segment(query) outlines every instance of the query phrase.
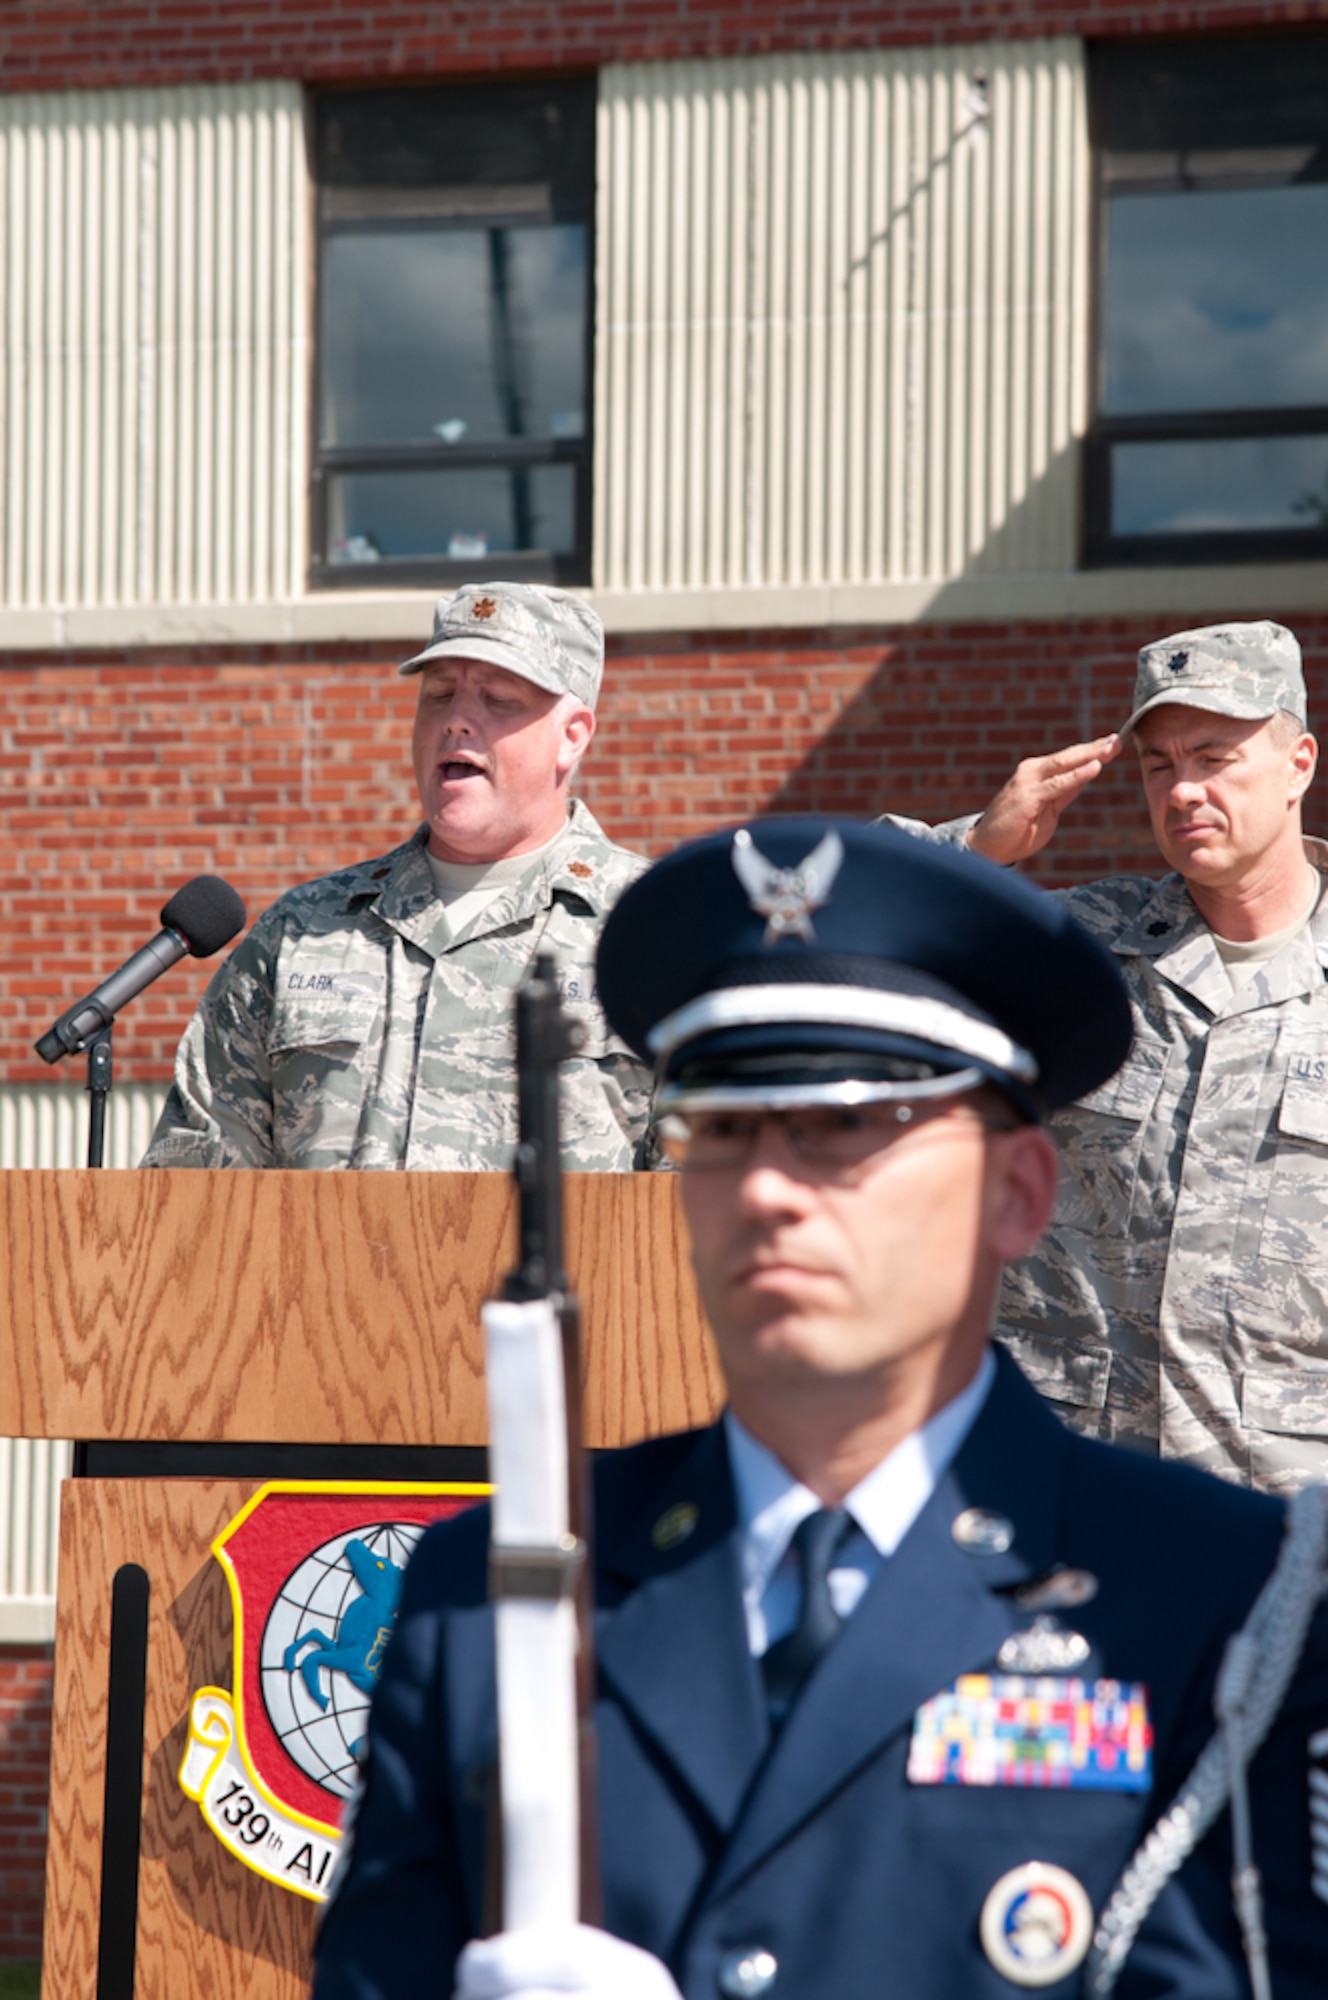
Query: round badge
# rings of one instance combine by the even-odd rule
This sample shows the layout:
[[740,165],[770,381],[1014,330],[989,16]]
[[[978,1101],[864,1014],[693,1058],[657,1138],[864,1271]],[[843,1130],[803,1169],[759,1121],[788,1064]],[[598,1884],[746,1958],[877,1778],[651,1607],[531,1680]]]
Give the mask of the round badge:
[[1014,1984],[1028,1989],[1052,1985],[1080,1966],[1091,1941],[1094,1914],[1084,1888],[1069,1872],[1053,1864],[1031,1861],[1006,1873],[988,1892],[980,1917],[980,1937],[988,1960],[999,1973]]

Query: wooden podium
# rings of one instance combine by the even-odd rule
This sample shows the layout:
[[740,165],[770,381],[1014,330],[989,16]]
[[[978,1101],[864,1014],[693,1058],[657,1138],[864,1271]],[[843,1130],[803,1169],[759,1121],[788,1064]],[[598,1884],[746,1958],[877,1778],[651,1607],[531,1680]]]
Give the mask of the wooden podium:
[[[0,1433],[81,1439],[84,1476],[67,1481],[62,1502],[43,2000],[294,2000],[305,1991],[316,1906],[244,1869],[214,1838],[177,1781],[193,1690],[231,1679],[230,1593],[208,1545],[264,1481],[299,1467],[311,1478],[357,1454],[357,1477],[418,1478],[444,1447],[470,1460],[487,1436],[479,1308],[514,1259],[515,1214],[510,1182],[498,1175],[11,1171],[0,1175],[0,1276],[8,1333],[0,1348]],[[707,1421],[719,1404],[720,1379],[696,1300],[671,1176],[570,1176],[567,1187],[567,1257],[583,1305],[587,1443],[608,1447]],[[113,1580],[145,1598],[146,1706],[141,1639],[111,1658]],[[143,1736],[108,1728],[108,1698],[135,1706]]]

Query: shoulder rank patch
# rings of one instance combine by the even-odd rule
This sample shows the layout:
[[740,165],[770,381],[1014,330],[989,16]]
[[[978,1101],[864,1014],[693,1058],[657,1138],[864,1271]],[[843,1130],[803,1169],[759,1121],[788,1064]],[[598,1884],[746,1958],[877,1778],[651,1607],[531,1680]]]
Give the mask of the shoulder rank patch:
[[1146,1792],[1151,1783],[1152,1733],[1145,1686],[1106,1679],[1091,1681],[1056,1676],[970,1675],[928,1701],[916,1712],[907,1768],[908,1781],[920,1785],[953,1784]]

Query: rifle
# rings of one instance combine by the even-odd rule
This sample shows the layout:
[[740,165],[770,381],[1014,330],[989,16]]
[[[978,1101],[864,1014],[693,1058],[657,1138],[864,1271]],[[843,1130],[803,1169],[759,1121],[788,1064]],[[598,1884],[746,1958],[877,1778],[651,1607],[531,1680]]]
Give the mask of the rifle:
[[582,1433],[579,1308],[564,1269],[562,1172],[559,1137],[559,1067],[579,1044],[579,1032],[562,1012],[553,957],[542,952],[515,997],[519,1138],[513,1171],[519,1193],[519,1256],[499,1299],[484,1306],[491,1475],[495,1483],[490,1546],[490,1596],[495,1606],[498,1694],[500,1843],[491,1838],[485,1897],[487,1928],[601,1920],[595,1799],[594,1682],[591,1522]]

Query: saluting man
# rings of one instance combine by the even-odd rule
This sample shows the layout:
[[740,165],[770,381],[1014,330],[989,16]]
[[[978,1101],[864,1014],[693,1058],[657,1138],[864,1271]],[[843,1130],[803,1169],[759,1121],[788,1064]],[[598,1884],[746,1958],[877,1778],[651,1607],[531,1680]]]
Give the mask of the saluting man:
[[211,982],[179,1046],[173,1083],[144,1166],[483,1171],[510,1167],[517,1135],[511,999],[540,949],[555,953],[564,1004],[583,1036],[566,1074],[564,1149],[569,1168],[615,1172],[658,1163],[648,1144],[649,1074],[608,1031],[594,995],[594,952],[606,911],[645,861],[611,842],[571,789],[593,732],[605,650],[599,617],[578,597],[550,588],[499,581],[465,587],[438,602],[431,643],[399,668],[420,679],[411,755],[424,824],[395,851],[292,889],[265,913]]
[[[597,1719],[605,1927],[517,1931],[480,1941],[485,1817],[497,1743],[484,1509],[428,1532],[410,1564],[370,1723],[364,1787],[345,1871],[319,1936],[316,2000],[400,2000],[455,1990],[462,2000],[530,2000],[567,1991],[605,2000],[882,2000],[999,2000],[1030,1987],[1070,2000],[1087,1972],[1123,2000],[1243,2000],[1250,1990],[1232,1897],[1231,1781],[1248,1807],[1264,1902],[1256,1908],[1243,1838],[1237,1847],[1255,1975],[1266,1925],[1276,2000],[1321,2000],[1328,1987],[1328,1840],[1311,1840],[1311,1786],[1328,1780],[1328,1630],[1320,1617],[1301,1647],[1322,1578],[1322,1496],[1299,1495],[1288,1542],[1280,1502],[1069,1433],[988,1337],[1001,1270],[1035,1243],[1055,1200],[1056,1157],[1043,1117],[1106,1082],[1129,1047],[1129,1004],[1109,957],[1052,898],[972,857],[882,827],[772,820],[683,847],[627,890],[605,928],[598,975],[609,1021],[660,1076],[659,1106],[677,1163],[701,1294],[721,1355],[729,1407],[714,1427],[607,1455],[596,1466]],[[1251,1621],[1226,1752],[1124,1898],[1115,1886],[1214,1733],[1214,1688],[1228,1638]],[[1277,1604],[1249,1618],[1284,1545]]]
[[1057,893],[1111,953],[1131,992],[1136,1032],[1131,1057],[1112,1080],[1053,1118],[1065,1168],[1056,1214],[1038,1251],[1006,1276],[997,1329],[1032,1379],[1078,1429],[1263,1488],[1287,1493],[1328,1477],[1328,915],[1323,894],[1328,845],[1303,833],[1302,804],[1317,767],[1299,645],[1288,629],[1266,620],[1181,631],[1141,649],[1131,711],[1119,734],[1024,761],[984,813],[934,830],[1004,865],[1026,859],[1049,843],[1065,810],[1127,744],[1134,746],[1155,841],[1169,874],[1115,876]]

